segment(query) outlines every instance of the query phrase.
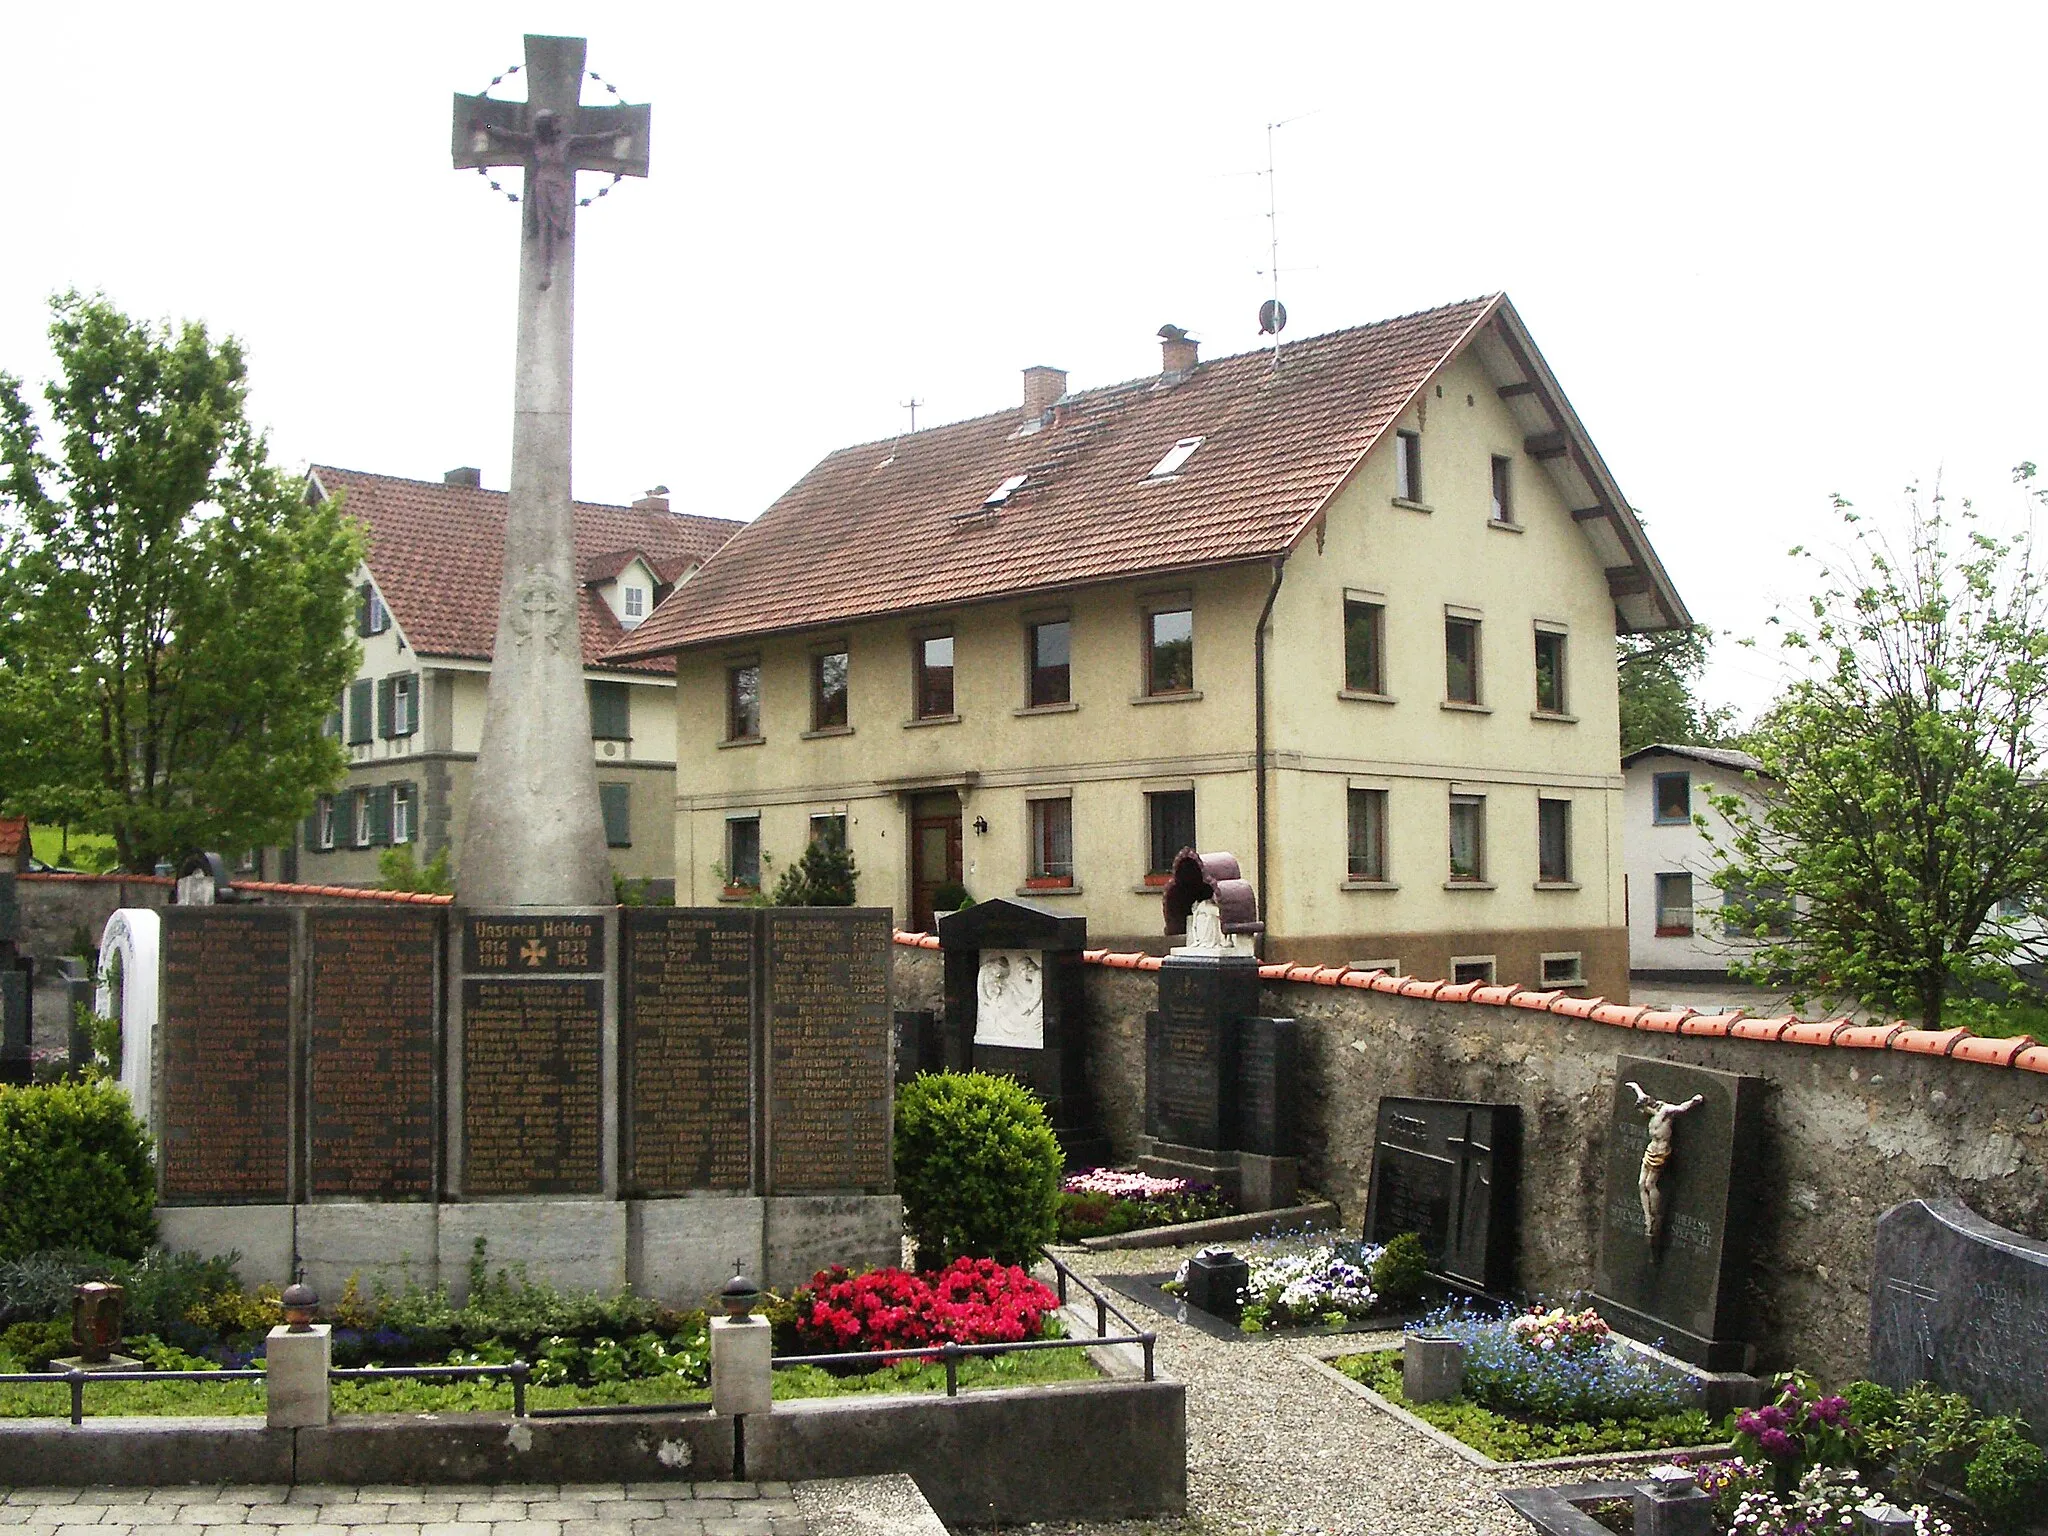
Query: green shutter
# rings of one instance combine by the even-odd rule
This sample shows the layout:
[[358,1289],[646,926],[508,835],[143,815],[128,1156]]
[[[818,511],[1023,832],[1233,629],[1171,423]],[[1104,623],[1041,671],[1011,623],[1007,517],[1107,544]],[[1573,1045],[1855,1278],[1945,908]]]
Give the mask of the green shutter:
[[409,708],[404,730],[399,734],[410,737],[419,731],[422,710],[423,698],[421,674],[416,671],[405,675],[409,683]]
[[366,744],[374,739],[374,682],[369,679],[359,679],[350,685],[348,697],[348,727],[347,740],[350,745]]
[[369,796],[369,821],[370,845],[374,847],[388,846],[390,842],[390,826],[391,790],[389,786],[379,786],[366,791]]
[[630,826],[630,785],[622,782],[611,782],[598,785],[607,845],[611,847],[631,847]]
[[371,617],[371,600],[372,586],[366,582],[359,587],[358,594],[357,623],[359,636],[368,637],[371,633],[370,625]]
[[317,798],[313,810],[304,821],[302,846],[307,852],[319,851],[319,804]]
[[617,682],[593,681],[588,684],[593,739],[627,740],[631,738],[630,719],[629,685]]

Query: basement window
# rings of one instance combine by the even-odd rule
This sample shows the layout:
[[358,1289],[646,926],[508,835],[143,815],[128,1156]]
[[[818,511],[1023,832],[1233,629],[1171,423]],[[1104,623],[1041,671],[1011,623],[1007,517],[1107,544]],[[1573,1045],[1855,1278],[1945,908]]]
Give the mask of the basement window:
[[1017,474],[1007,478],[992,491],[984,501],[982,505],[984,509],[993,509],[1002,506],[1020,489],[1024,486],[1028,478],[1026,474]]
[[1201,447],[1205,440],[1201,435],[1179,439],[1150,472],[1149,479],[1160,479],[1176,475],[1197,450]]

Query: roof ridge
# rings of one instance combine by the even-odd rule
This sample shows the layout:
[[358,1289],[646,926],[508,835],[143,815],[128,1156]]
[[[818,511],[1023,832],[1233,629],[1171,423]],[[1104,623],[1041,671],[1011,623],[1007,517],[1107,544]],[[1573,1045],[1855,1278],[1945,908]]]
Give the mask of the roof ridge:
[[[308,461],[308,474],[325,471],[441,492],[468,492],[500,498],[509,497],[509,491],[385,473]],[[572,496],[572,506],[608,511],[730,525],[736,529],[746,524],[749,519],[724,517],[714,514],[638,507],[632,504],[591,500]]]

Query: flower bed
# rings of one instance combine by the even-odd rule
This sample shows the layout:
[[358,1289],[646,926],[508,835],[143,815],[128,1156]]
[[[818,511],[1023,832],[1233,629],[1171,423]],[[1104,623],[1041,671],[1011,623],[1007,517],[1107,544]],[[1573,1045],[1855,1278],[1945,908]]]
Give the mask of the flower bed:
[[[1369,1319],[1391,1317],[1415,1307],[1430,1284],[1420,1240],[1406,1234],[1383,1246],[1318,1234],[1295,1233],[1259,1241],[1244,1252],[1250,1274],[1240,1300],[1239,1328],[1248,1333],[1307,1328],[1346,1328]],[[1184,1262],[1175,1277],[1161,1287],[1172,1295],[1184,1292],[1189,1266]]]
[[1059,1199],[1059,1240],[1066,1242],[1231,1215],[1230,1205],[1214,1186],[1186,1179],[1157,1177],[1131,1170],[1096,1168],[1066,1176]]
[[855,1274],[838,1265],[821,1271],[791,1298],[789,1321],[798,1349],[818,1354],[913,1349],[929,1345],[1011,1343],[1046,1337],[1058,1304],[1056,1294],[1019,1268],[984,1259],[963,1257],[929,1276],[890,1267]]

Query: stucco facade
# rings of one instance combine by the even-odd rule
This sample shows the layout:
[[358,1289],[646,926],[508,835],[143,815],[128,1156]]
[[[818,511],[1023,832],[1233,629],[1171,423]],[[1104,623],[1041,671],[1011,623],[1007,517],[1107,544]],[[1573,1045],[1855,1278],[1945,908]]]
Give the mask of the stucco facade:
[[1631,753],[1626,761],[1622,838],[1628,902],[1629,965],[1633,975],[1664,980],[1717,980],[1726,977],[1731,960],[1755,948],[1753,941],[1727,932],[1720,917],[1725,893],[1712,879],[1723,860],[1714,853],[1712,838],[1727,847],[1731,830],[1711,801],[1725,794],[1753,800],[1758,786],[1745,775],[1755,761],[1740,753],[1713,749],[1649,747]]

